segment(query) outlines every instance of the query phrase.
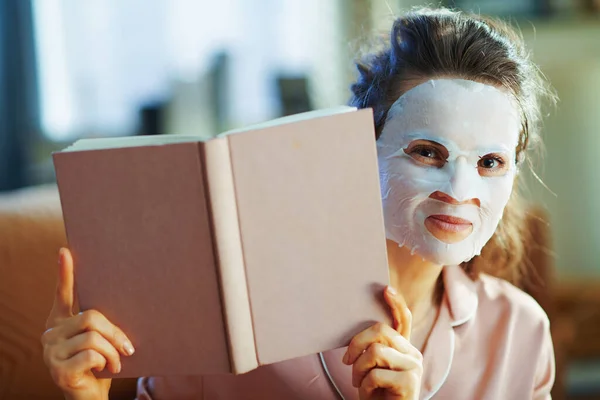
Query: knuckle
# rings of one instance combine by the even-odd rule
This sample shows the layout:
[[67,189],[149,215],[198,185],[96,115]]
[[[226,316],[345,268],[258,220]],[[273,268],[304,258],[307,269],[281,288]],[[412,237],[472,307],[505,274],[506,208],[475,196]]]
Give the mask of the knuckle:
[[410,370],[412,371],[408,371],[408,380],[411,384],[411,385],[416,387],[416,385],[420,384],[421,376],[420,372],[416,370]]
[[84,346],[88,347],[89,348],[97,348],[100,346],[101,340],[101,335],[96,331],[89,331],[84,334],[84,338],[83,342]]
[[73,373],[71,373],[65,369],[57,366],[51,370],[51,375],[55,383],[59,388],[64,389],[72,387],[74,383],[74,378]]
[[47,329],[41,336],[40,339],[42,346],[46,347],[47,346],[50,344],[51,340],[51,336],[52,328],[49,328],[51,329]]
[[421,367],[424,359],[422,353],[420,351],[416,351],[416,352],[415,356]]
[[89,364],[93,363],[97,361],[97,353],[93,350],[89,349],[82,351],[82,357],[83,361],[87,364]]
[[399,396],[403,399],[411,399],[410,394],[412,390],[404,386],[400,386],[395,389]]
[[392,390],[393,390],[394,395],[401,399],[412,399],[409,394],[410,394],[411,390],[412,389],[408,388],[406,384],[402,384],[399,380],[395,385]]
[[373,388],[377,387],[378,377],[378,373],[376,369],[372,369],[372,370],[368,372],[363,380],[362,385],[362,387],[367,388]]
[[91,328],[95,326],[96,325],[99,318],[100,313],[98,311],[91,309],[93,310],[88,310],[81,313],[80,312],[82,326],[86,328]]
[[377,333],[380,334],[384,332],[385,328],[385,324],[381,323],[383,322],[378,322],[373,326],[373,330]]
[[81,385],[80,384],[80,378],[81,378],[79,374],[72,372],[65,372],[62,376],[61,385],[65,388],[76,388]]
[[369,371],[365,378],[367,381],[368,382],[374,382],[377,380],[378,374],[377,369],[373,369]]
[[382,344],[378,343],[373,343],[368,347],[367,351],[369,356],[373,359],[380,359],[384,358],[385,348],[386,347]]
[[368,389],[372,387],[373,387],[373,382],[372,371],[371,371],[367,373],[362,380],[359,387],[363,389]]

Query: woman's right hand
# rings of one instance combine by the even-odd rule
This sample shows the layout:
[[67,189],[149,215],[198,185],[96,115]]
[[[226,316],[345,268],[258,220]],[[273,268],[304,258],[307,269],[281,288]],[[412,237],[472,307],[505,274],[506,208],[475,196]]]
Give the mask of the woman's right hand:
[[112,379],[100,379],[95,377],[91,370],[101,371],[106,368],[113,373],[119,373],[121,368],[120,356],[133,354],[133,346],[121,329],[114,325],[98,311],[90,310],[73,315],[74,293],[73,260],[69,250],[64,248],[59,251],[59,274],[55,300],[46,324],[46,329],[41,339],[44,350],[44,360],[54,381],[69,400],[107,400]]

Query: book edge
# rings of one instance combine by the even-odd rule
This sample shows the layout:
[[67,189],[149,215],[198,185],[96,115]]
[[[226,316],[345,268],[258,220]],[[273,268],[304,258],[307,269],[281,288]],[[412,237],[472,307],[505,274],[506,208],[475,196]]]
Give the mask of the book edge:
[[80,311],[86,311],[81,309],[81,306],[78,299],[81,298],[78,285],[77,272],[77,264],[75,260],[77,256],[72,248],[70,239],[69,238],[69,226],[66,208],[64,205],[63,196],[63,191],[61,188],[61,174],[59,171],[61,163],[59,159],[66,156],[61,152],[52,152],[51,156],[55,174],[56,184],[60,202],[63,225],[67,247],[72,254],[74,260],[73,279],[73,283],[75,300],[73,305],[75,310]]
[[218,134],[214,137],[222,137],[256,131],[261,131],[265,129],[276,128],[292,124],[301,123],[316,119],[332,117],[337,115],[354,112],[358,111],[357,107],[345,105],[341,105],[339,106],[312,110],[288,115],[238,128],[225,131]]
[[224,319],[228,335],[229,354],[233,374],[240,374],[251,371],[259,366],[257,356],[255,338],[247,285],[244,259],[233,175],[228,140],[225,136],[198,144],[205,167],[205,174],[214,240],[218,272],[220,280]]
[[66,153],[73,152],[94,151],[109,150],[134,147],[137,148],[142,147],[171,145],[183,143],[197,143],[206,141],[211,139],[200,137],[193,135],[171,134],[164,134],[162,135],[141,135],[108,137],[88,138],[79,139],[57,152]]

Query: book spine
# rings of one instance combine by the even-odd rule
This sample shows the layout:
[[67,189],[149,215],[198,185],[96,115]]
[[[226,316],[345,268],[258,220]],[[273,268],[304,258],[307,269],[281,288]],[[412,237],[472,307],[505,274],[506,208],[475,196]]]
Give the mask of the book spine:
[[258,363],[250,304],[245,272],[244,257],[239,223],[234,180],[229,149],[228,137],[212,139],[199,144],[201,153],[204,160],[206,181],[207,186],[216,256],[220,279],[224,316],[228,334],[229,354],[233,373],[238,374],[245,373],[258,367]]

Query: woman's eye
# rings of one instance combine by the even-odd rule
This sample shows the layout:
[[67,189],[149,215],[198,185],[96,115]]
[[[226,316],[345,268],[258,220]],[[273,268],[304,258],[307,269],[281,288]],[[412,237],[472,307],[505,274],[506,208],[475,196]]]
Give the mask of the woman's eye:
[[498,166],[499,165],[499,161],[497,159],[491,158],[482,158],[479,163],[481,167],[491,169],[489,168],[494,168]]
[[435,151],[431,149],[423,148],[422,149],[418,149],[417,151],[420,156],[430,158],[434,158],[436,155]]
[[414,160],[420,163],[430,166],[434,166],[440,168],[446,163],[446,159],[443,155],[440,150],[433,146],[425,145],[427,146],[418,145],[411,148],[405,150],[405,154],[406,153],[411,156]]
[[502,157],[495,155],[489,155],[480,158],[478,162],[478,168],[481,176],[499,176],[503,175],[507,172],[508,168],[507,164]]

